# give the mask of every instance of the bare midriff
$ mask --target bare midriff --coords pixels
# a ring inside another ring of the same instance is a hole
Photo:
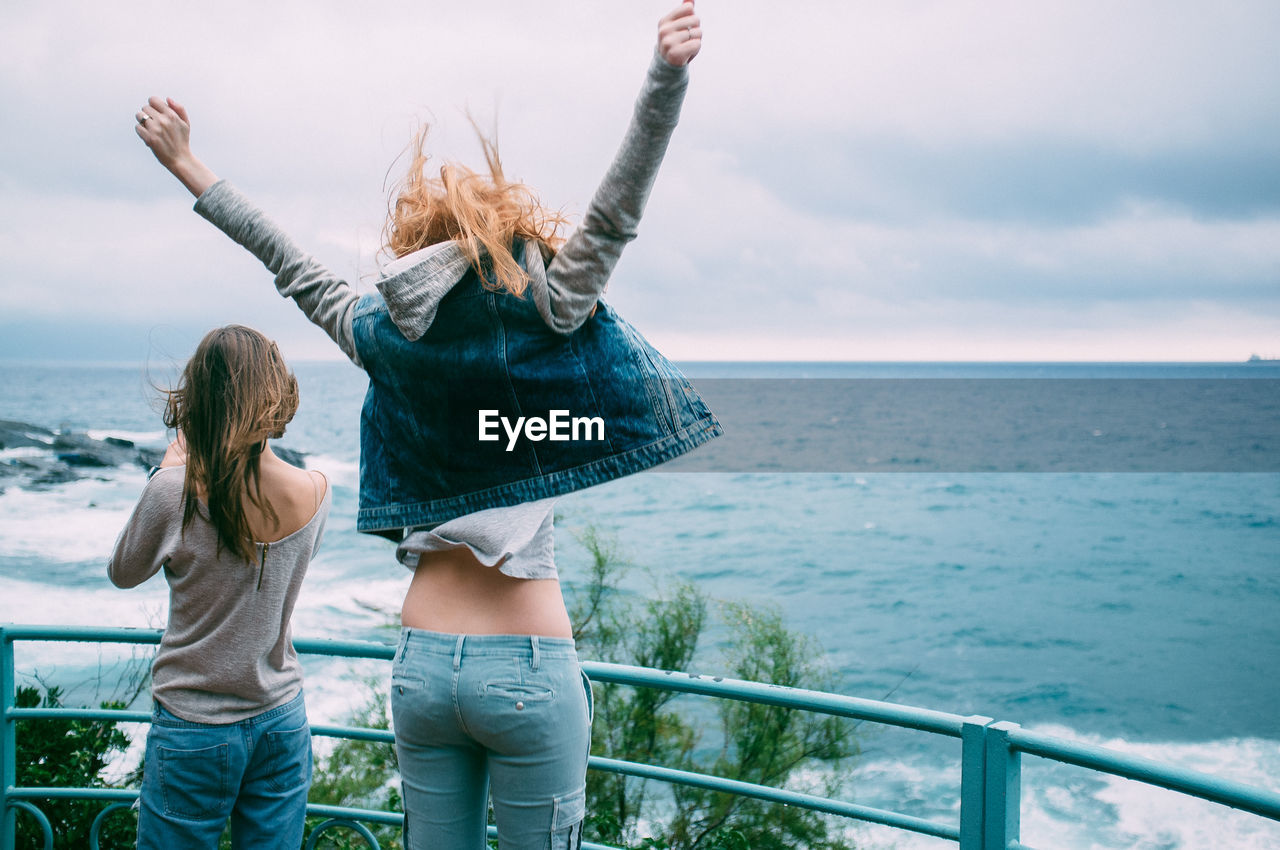
[[[507,634],[572,637],[572,630],[557,579],[521,579],[508,576],[479,562],[467,548],[422,554],[402,607],[402,626],[452,634]]]

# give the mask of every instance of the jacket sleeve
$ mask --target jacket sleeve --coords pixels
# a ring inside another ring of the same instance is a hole
[[[687,67],[672,67],[655,52],[624,140],[603,180],[587,208],[582,223],[545,268],[546,290],[537,285],[541,264],[534,260],[530,271],[535,299],[545,290],[548,304],[538,304],[542,317],[555,332],[570,333],[582,324],[591,314],[626,244],[636,237],[639,221],[678,118],[688,82]]]
[[[352,324],[353,311],[359,296],[348,284],[309,254],[303,251],[256,206],[225,180],[220,180],[206,190],[195,202],[195,211],[257,257],[275,276],[275,285],[281,295],[292,298],[308,319],[325,331],[357,366],[361,365],[355,346]]]
[[[108,576],[114,585],[121,588],[132,588],[142,583],[158,572],[169,558],[180,539],[182,514],[181,503],[181,491],[185,467],[171,467],[159,471],[148,481],[128,522],[118,537],[108,568]]]

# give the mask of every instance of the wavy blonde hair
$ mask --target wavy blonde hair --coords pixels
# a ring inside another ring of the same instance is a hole
[[[427,175],[430,158],[424,149],[429,128],[424,126],[410,144],[411,157],[407,174],[397,188],[384,230],[384,248],[396,258],[441,242],[456,241],[488,288],[523,295],[528,283],[528,275],[511,254],[515,237],[534,241],[547,259],[564,243],[558,232],[568,221],[562,213],[546,209],[527,185],[506,180],[496,144],[471,121],[481,144],[488,172],[487,176],[450,160],[440,166],[437,177]],[[494,288],[485,277],[486,262],[498,284]]]
[[[183,491],[183,526],[184,531],[196,514],[199,494],[204,493],[210,520],[218,536],[218,550],[229,549],[248,564],[254,562],[255,546],[245,508],[251,503],[274,523],[278,523],[278,514],[260,488],[260,459],[268,438],[280,438],[298,408],[298,385],[275,344],[255,329],[240,325],[230,325],[212,330],[202,340],[182,373],[178,387],[167,392],[164,424],[179,431],[186,444],[186,467]]]

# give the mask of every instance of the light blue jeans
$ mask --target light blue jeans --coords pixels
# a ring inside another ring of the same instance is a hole
[[[215,848],[230,816],[233,848],[296,850],[301,846],[312,767],[311,735],[301,692],[290,702],[243,721],[218,726],[183,720],[156,704],[146,745],[143,780],[139,802],[138,849],[143,850]]]
[[[403,785],[406,850],[486,850],[487,804],[490,790],[501,850],[558,850],[580,847],[585,809],[585,779],[590,740],[591,704],[590,685],[581,670],[572,639],[506,635],[453,635],[405,628],[393,664],[391,701],[397,752]]]

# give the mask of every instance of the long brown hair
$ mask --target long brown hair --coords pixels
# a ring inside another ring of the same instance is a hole
[[[255,560],[254,542],[245,508],[248,502],[277,524],[280,519],[260,488],[260,459],[267,439],[280,437],[298,409],[298,390],[295,376],[289,371],[275,343],[256,330],[237,324],[211,330],[202,340],[183,371],[178,387],[168,391],[164,419],[166,426],[179,430],[186,445],[186,469],[183,492],[183,530],[197,513],[199,493],[204,493],[210,520],[217,533],[219,554],[224,547],[249,564]]]
[[[569,221],[559,212],[545,209],[528,186],[505,179],[496,142],[485,136],[472,121],[486,160],[487,176],[454,162],[444,162],[435,177],[427,175],[426,127],[419,131],[410,145],[411,156],[408,171],[396,192],[384,230],[385,249],[397,258],[434,244],[456,240],[478,273],[483,271],[486,257],[499,288],[521,296],[529,282],[527,274],[511,254],[514,237],[534,240],[547,258],[563,243],[558,230]]]

